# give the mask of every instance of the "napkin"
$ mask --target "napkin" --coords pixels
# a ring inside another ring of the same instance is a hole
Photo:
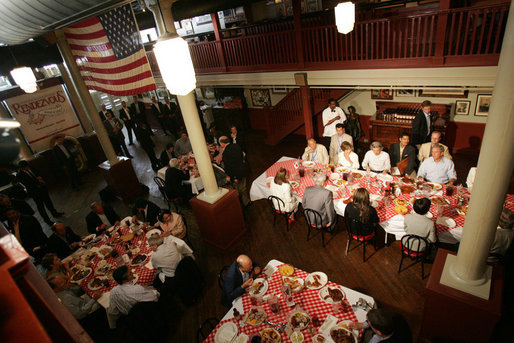
[[[102,294],[102,295],[97,301],[102,307],[107,308],[108,308],[110,303],[109,301],[110,295],[110,291],[107,292]]]
[[[154,268],[152,264],[151,259],[149,259],[149,260],[145,265],[146,268],[149,269],[153,270]]]
[[[331,327],[332,327],[338,322],[338,318],[330,314],[329,314],[324,322],[319,329],[319,332],[325,334],[329,334]]]
[[[439,191],[431,193],[435,196],[443,196],[443,191],[441,190]]]
[[[226,325],[229,323],[226,323],[220,328],[217,336],[218,338],[218,342],[231,342],[235,335],[234,329],[232,325]]]

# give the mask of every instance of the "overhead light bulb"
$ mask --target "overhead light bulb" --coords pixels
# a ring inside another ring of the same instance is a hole
[[[351,2],[344,2],[338,4],[335,8],[335,17],[337,29],[339,33],[347,34],[353,30],[355,21],[355,5]]]
[[[16,83],[21,89],[27,93],[32,93],[37,91],[37,86],[36,79],[33,72],[31,68],[27,67],[19,67],[21,68],[16,68],[11,71],[11,75]]]

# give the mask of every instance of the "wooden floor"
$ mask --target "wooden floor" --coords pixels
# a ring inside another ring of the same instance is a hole
[[[300,216],[298,220],[287,233],[284,223],[280,221],[274,228],[271,214],[265,200],[260,200],[255,202],[244,211],[248,230],[240,242],[226,252],[203,243],[191,210],[185,210],[197,262],[205,277],[205,290],[197,305],[189,308],[179,307],[175,309],[180,315],[170,331],[168,342],[196,342],[196,331],[200,324],[209,317],[221,318],[228,310],[220,304],[220,290],[217,283],[217,273],[225,265],[229,265],[241,253],[247,254],[263,266],[271,259],[276,259],[290,263],[306,271],[323,271],[328,275],[330,280],[374,297],[380,307],[403,314],[407,319],[416,336],[419,330],[424,300],[424,288],[427,281],[421,279],[419,264],[405,270],[398,275],[398,267],[400,259],[399,244],[395,242],[387,247],[381,247],[376,253],[371,246],[368,250],[368,260],[363,264],[361,246],[346,255],[347,235],[343,228],[341,221],[335,234],[324,250],[321,246],[321,237],[318,235],[306,242],[307,230],[304,219]],[[84,176],[85,185],[80,191],[72,192],[63,187],[51,190],[51,195],[58,210],[66,212],[64,222],[72,227],[77,233],[86,234],[85,217],[89,210],[88,204],[95,200],[99,200],[98,193],[106,185],[99,173],[91,172]],[[248,157],[251,170],[250,182],[281,156],[300,156],[305,146],[305,140],[300,136],[291,136],[275,147],[264,145],[264,133],[254,132],[247,135]],[[166,207],[153,183],[154,174],[146,157],[137,144],[128,148],[135,157],[132,161],[140,181],[150,187],[149,199],[162,207]],[[476,164],[476,158],[461,158],[455,157],[460,182],[464,181],[469,167]],[[120,200],[111,204],[121,217],[129,214],[130,204],[125,204]],[[167,137],[158,132],[154,139],[159,153],[168,141]],[[426,265],[425,274],[429,273],[432,265]]]

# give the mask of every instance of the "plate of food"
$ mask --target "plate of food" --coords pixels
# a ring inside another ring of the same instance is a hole
[[[147,239],[151,237],[152,235],[157,234],[160,236],[162,232],[161,230],[154,228],[156,229],[153,229],[149,230],[146,234]]]
[[[340,187],[345,186],[348,182],[342,179],[339,179],[333,182],[336,186]]]
[[[382,181],[386,181],[390,182],[393,181],[393,176],[392,176],[388,174],[386,174],[380,173],[377,177],[378,179]]]
[[[314,343],[326,343],[330,342],[328,338],[325,335],[321,334],[317,334],[313,336],[312,341]]]
[[[128,233],[130,234],[126,234],[122,236],[121,237],[122,241],[126,242],[131,241],[134,237],[134,233]]]
[[[394,201],[395,204],[402,206],[407,206],[409,202],[408,201],[408,200],[396,198]]]
[[[95,291],[100,289],[104,287],[109,287],[109,282],[107,278],[103,277],[95,276],[89,281],[88,285],[87,285],[90,290]]]
[[[285,264],[280,267],[279,268],[279,273],[283,276],[290,276],[294,275],[294,268],[292,265],[288,264]]]
[[[426,183],[426,185],[429,185],[434,191],[438,191],[442,189],[442,185],[441,184],[433,183]]]
[[[272,328],[265,328],[267,329],[263,329],[260,333],[262,341],[262,342],[271,343],[280,343],[281,341],[281,337],[279,333],[276,330]]]
[[[319,297],[324,301],[327,303],[332,304],[339,303],[343,300],[345,299],[345,294],[343,290],[338,286],[324,286],[326,287],[321,288],[319,292]]]
[[[315,164],[315,162],[311,161],[304,161],[303,160],[302,165],[305,167],[309,168],[314,166]]]
[[[244,323],[247,324],[254,326],[258,326],[259,325],[265,321],[267,317],[267,315],[265,311],[262,307],[252,307],[246,314],[243,320]]]
[[[87,264],[91,262],[97,255],[96,251],[95,251],[91,250],[93,251],[88,251],[81,255],[80,259],[83,264]]]
[[[298,329],[302,330],[306,328],[309,324],[311,320],[310,316],[305,312],[301,311],[294,311],[289,315],[289,319],[288,321],[291,326],[293,330]]]
[[[425,197],[411,197],[409,200],[410,205],[414,205],[414,203],[416,200],[424,198]]]
[[[330,336],[335,343],[357,343],[358,341],[356,335],[344,325],[340,325],[338,324],[330,329]]]
[[[300,278],[293,277],[289,277],[283,276],[282,283],[285,284],[289,284],[293,293],[297,293],[301,291],[303,289],[304,285],[304,280]]]
[[[77,271],[71,278],[71,282],[79,283],[90,275],[92,271],[92,269],[88,267],[86,267],[78,270]]]
[[[468,205],[464,205],[456,207],[456,209],[459,214],[460,215],[465,217],[467,213],[468,209]]]
[[[336,167],[335,170],[338,173],[343,173],[350,172],[351,169],[347,167],[339,166],[340,167]]]
[[[132,266],[136,266],[141,265],[147,260],[148,256],[149,255],[144,254],[140,254],[140,255],[135,256],[130,263]]]
[[[400,186],[400,189],[403,194],[410,194],[415,191],[414,186],[412,185],[404,185]]]
[[[361,172],[352,172],[352,175],[354,179],[359,179],[363,178],[363,173]]]
[[[82,237],[81,241],[85,244],[87,244],[91,242],[95,237],[96,239],[96,234],[92,234]]]
[[[396,205],[394,208],[394,211],[399,214],[404,215],[408,213],[408,208],[404,206],[400,205]]]
[[[289,181],[290,184],[292,189],[298,188],[300,184],[299,182],[295,181]]]
[[[103,246],[99,247],[97,253],[100,258],[104,259],[109,256],[110,256],[111,252],[112,252],[113,248],[107,245],[101,245]]]
[[[290,335],[290,339],[292,343],[302,343],[304,341],[304,337],[303,333],[299,331],[295,331]]]
[[[313,272],[306,277],[305,282],[305,286],[310,289],[319,289],[324,286],[325,286],[328,281],[328,278],[326,274],[322,272]]]
[[[238,331],[238,329],[237,325],[233,322],[226,322],[217,330],[214,338],[214,342],[217,343],[228,343],[232,342],[237,335]]]
[[[112,246],[113,245],[115,245],[123,242],[122,238],[120,237],[116,237],[114,238],[113,238],[109,244]]]
[[[337,173],[331,173],[329,177],[330,180],[333,181],[339,180],[341,178],[339,174]]]
[[[95,269],[95,274],[100,275],[105,275],[109,273],[113,268],[113,266],[105,261],[106,260],[101,260],[97,265]]]
[[[445,206],[449,205],[449,201],[446,199],[440,196],[431,196],[430,199],[433,205],[436,205]]]
[[[453,228],[456,226],[456,222],[451,218],[447,217],[438,217],[436,221],[436,225],[437,224],[451,228]]]
[[[415,180],[410,178],[406,176],[402,178],[401,181],[406,184],[414,184]]]
[[[262,296],[267,292],[268,288],[268,281],[263,278],[259,278],[255,279],[251,286],[250,285],[249,292],[250,294],[256,296]]]

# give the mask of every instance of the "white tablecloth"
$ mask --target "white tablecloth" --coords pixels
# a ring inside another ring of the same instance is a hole
[[[250,190],[250,197],[251,201],[255,201],[261,199],[267,199],[271,195],[269,189],[267,185],[266,176],[266,170],[260,176],[253,181]],[[283,156],[278,160],[274,163],[290,160],[294,158]]]
[[[183,181],[183,184],[191,184],[191,186],[193,194],[199,194],[202,189],[204,188],[202,180],[200,177],[196,177],[191,175],[189,180]],[[168,167],[166,166],[157,171],[157,175],[164,180],[165,180],[165,174]]]

